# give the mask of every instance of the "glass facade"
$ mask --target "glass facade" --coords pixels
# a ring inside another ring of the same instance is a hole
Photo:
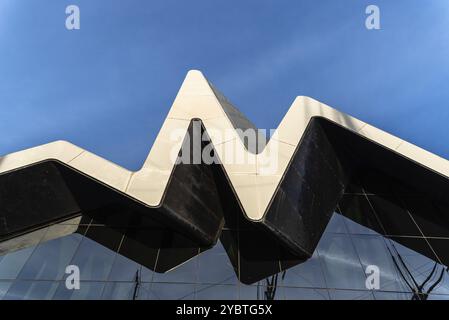
[[[177,240],[171,235],[170,245],[161,245],[160,238],[164,236],[162,231],[154,227],[134,225],[125,228],[118,223],[115,227],[92,216],[84,215],[42,228],[23,236],[0,243],[0,299],[258,299],[262,300],[285,299],[449,299],[448,257],[449,229],[449,213],[446,206],[381,174],[370,172],[358,177],[346,189],[312,257],[305,261],[288,261],[260,259],[242,255],[242,250],[264,250],[256,245],[245,243],[253,231],[241,227],[235,230],[225,225],[221,239],[212,249],[198,248],[181,239]],[[80,271],[80,290],[66,289],[66,268],[70,265],[77,265]],[[367,289],[367,266],[377,266],[380,272],[380,289]],[[260,273],[267,268],[276,271],[264,279],[251,283],[242,280],[243,273]],[[231,245],[226,239],[237,234],[237,245]],[[138,233],[144,237],[134,237]]]

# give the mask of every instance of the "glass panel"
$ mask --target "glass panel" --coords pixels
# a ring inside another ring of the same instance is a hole
[[[399,291],[406,292],[411,290],[406,284],[404,279],[402,279],[393,259],[395,259],[394,255],[395,255],[394,251],[390,251],[385,242],[386,241],[390,241],[380,236],[362,235],[353,235],[352,238],[358,254],[362,263],[364,270],[370,265],[374,265],[378,267],[380,272],[380,289],[383,290]]]
[[[197,283],[198,275],[198,257],[194,257],[189,260],[183,264],[171,270],[166,273],[154,273],[153,278],[153,282],[160,282],[183,283]]]
[[[427,300],[449,300],[449,295],[442,295],[436,294],[432,294],[427,297]],[[423,297],[422,299],[424,299]]]
[[[285,298],[289,300],[329,300],[329,295],[327,290],[321,289],[317,289],[295,288],[286,288],[288,287],[284,288],[285,294]]]
[[[21,270],[23,266],[32,253],[35,247],[29,247],[31,248],[24,249],[17,251],[9,253],[3,257],[3,258],[0,262],[0,279],[2,280],[15,279]]]
[[[152,283],[150,288],[153,295],[155,299],[163,300],[167,299],[178,300],[190,300],[195,299],[195,285],[191,284],[184,284],[162,283]]]
[[[364,194],[364,191],[362,187],[360,182],[356,177],[352,177],[351,181],[349,182],[344,191],[344,194]]]
[[[383,229],[385,230],[385,234],[389,235],[408,236],[422,236],[422,235],[417,226],[412,219],[409,213],[400,205],[398,200],[392,197],[384,196],[367,196],[374,209],[376,215],[379,219]]]
[[[59,282],[47,281],[26,281],[16,280],[11,286],[7,293],[3,299],[6,300],[34,300],[32,299],[41,300],[47,300],[51,299],[54,295],[59,284]]]
[[[61,280],[65,274],[65,269],[70,263],[76,250],[81,242],[82,236],[78,234],[73,234],[68,236],[42,243],[38,246],[26,263],[20,273],[18,278],[23,279],[32,280],[36,279],[43,280]]]
[[[141,266],[137,263],[119,254],[117,254],[111,271],[108,277],[108,281],[126,281],[135,282],[137,278],[141,282]]]
[[[132,300],[137,299],[138,291],[139,287],[136,283],[120,282],[111,282],[106,284],[102,297],[102,299],[113,300]]]
[[[358,257],[354,249],[354,247],[348,235],[334,234],[324,234],[318,245],[318,252],[322,261],[323,269],[328,287],[331,288],[358,289],[365,289],[365,282],[366,278]]]
[[[394,292],[388,291],[390,292],[380,291],[373,291],[374,296],[376,300],[412,300],[417,297],[412,293]]]
[[[373,292],[369,291],[349,290],[339,290],[331,289],[333,290],[329,290],[329,292],[331,300],[374,300]]]
[[[97,300],[101,298],[104,286],[104,283],[100,282],[80,282],[80,289],[76,290],[72,289],[70,290],[66,288],[65,281],[60,282],[60,283],[53,299],[60,300],[82,300],[86,299],[93,300]]]
[[[345,217],[344,221],[349,233],[354,234],[377,234],[382,232],[382,229],[378,221],[370,204],[367,200],[366,196],[362,195],[344,195],[339,203],[339,209],[341,213]]]
[[[363,188],[364,192],[368,194],[387,195],[392,195],[395,185],[395,181],[381,172],[373,170],[368,171],[364,172],[358,178],[360,181]]]
[[[325,230],[325,232],[342,233],[347,233],[347,231],[344,223],[344,219],[342,215],[336,212],[334,212]]]
[[[449,237],[449,217],[446,209],[446,212],[439,207],[433,204],[433,202],[426,198],[420,197],[402,197],[403,202],[422,232],[427,237]]]
[[[239,298],[242,300],[285,300],[285,289],[287,288],[281,286],[273,285],[271,280],[269,285],[266,281],[260,281],[253,285],[245,285],[241,283],[239,286]]]
[[[256,285],[246,285],[242,283],[239,283],[238,287],[239,295],[239,299],[244,300],[264,300],[264,294],[259,291]]]
[[[444,265],[449,259],[447,252],[449,239],[437,238],[422,238],[419,229],[412,218],[422,227],[425,234],[442,235],[440,225],[428,221],[426,215],[430,209],[426,199],[404,196],[408,202],[397,200],[389,194],[382,196],[374,194],[368,196],[358,193],[344,196],[328,224],[324,234],[311,258],[299,264],[297,260],[279,261],[279,247],[272,251],[266,249],[273,243],[270,239],[257,240],[264,233],[250,228],[234,232],[224,231],[221,239],[226,239],[226,235],[237,235],[225,250],[221,242],[198,255],[199,249],[179,237],[172,243],[162,248],[151,243],[146,246],[138,241],[146,238],[148,230],[135,227],[132,240],[123,237],[123,232],[103,226],[79,226],[79,218],[49,227],[39,244],[0,256],[0,299],[229,299],[381,299],[447,299],[449,295],[449,274]],[[70,264],[79,265],[82,281],[80,290],[69,290],[64,287],[65,267]],[[364,271],[368,265],[377,265],[380,271],[380,290],[366,290],[365,285],[366,277]],[[246,285],[238,280],[229,256],[228,251],[240,269],[241,279],[253,285]],[[141,264],[164,271],[190,257],[194,257],[164,273],[154,272]],[[382,236],[385,225],[388,232],[399,236]],[[380,185],[372,185],[371,190],[387,190]],[[162,234],[153,232],[152,237],[160,239]],[[438,210],[437,217],[444,218]],[[412,289],[419,293],[413,296]]]
[[[444,277],[446,274],[445,268],[435,261],[437,260],[434,255],[432,260],[429,256],[432,256],[432,252],[425,239],[413,238],[394,238],[387,243],[392,255],[395,259],[397,268],[400,272],[401,277],[406,281],[413,290],[422,294],[428,294],[435,293],[441,290],[440,292],[445,293],[445,287],[447,287],[446,278]],[[441,279],[439,277],[443,275]]]
[[[155,295],[151,289],[151,284],[147,283],[144,283],[138,287],[137,295],[136,299],[139,300],[155,300],[159,299],[158,296]]]
[[[442,263],[447,266],[449,265],[449,249],[448,251],[449,245],[449,239],[445,239],[427,238],[427,240],[430,245],[437,256]]]
[[[237,285],[206,285],[204,286],[198,286],[196,293],[196,299],[205,300],[234,300],[238,299],[238,289]]]
[[[144,282],[151,282],[153,281],[154,271],[153,271],[149,269],[144,266],[141,266],[141,281]]]
[[[3,256],[10,252],[15,252],[24,249],[36,246],[41,240],[46,233],[48,228],[42,228],[37,230],[26,233],[10,239],[8,240],[0,241],[0,255]]]
[[[200,254],[198,258],[198,271],[199,283],[204,284],[237,284],[237,277],[230,261],[225,250],[219,241],[213,248],[206,251]]]
[[[115,255],[115,252],[85,237],[82,241],[73,259],[69,264],[78,266],[80,270],[80,276],[81,280],[106,280],[111,270]]]
[[[12,283],[13,282],[7,281],[0,281],[0,299],[2,299],[7,292],[10,287]]]
[[[298,265],[291,268],[287,269],[283,275],[282,285],[288,287],[305,287],[322,288],[326,288],[326,285],[322,268],[320,260],[317,251],[315,251],[312,257],[308,260]]]

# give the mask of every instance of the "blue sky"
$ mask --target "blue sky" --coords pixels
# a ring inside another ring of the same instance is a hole
[[[199,69],[250,119],[260,128],[275,128],[296,96],[305,94],[444,157],[449,159],[449,0],[371,0],[290,0],[244,0],[182,0],[78,0],[0,0],[0,155],[60,139],[67,140],[130,169],[138,169],[143,162],[188,69]],[[65,7],[70,4],[79,5],[81,12],[81,30],[69,31],[65,28]],[[365,25],[365,7],[370,4],[378,5],[381,11],[381,30],[366,30]]]

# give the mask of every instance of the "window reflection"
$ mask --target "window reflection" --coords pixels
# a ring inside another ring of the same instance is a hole
[[[0,281],[0,299],[4,299],[3,298],[6,294],[10,287],[12,283],[11,281]]]
[[[285,294],[285,298],[288,300],[329,300],[329,295],[328,290],[321,289],[317,289],[299,288],[287,287],[289,288],[284,288]]]
[[[5,300],[47,300],[52,299],[55,293],[58,286],[58,282],[44,281],[24,281],[16,280],[10,287],[6,295],[2,298]]]
[[[153,282],[160,282],[181,283],[193,283],[193,284],[197,283],[198,275],[198,258],[199,257],[195,256],[181,265],[171,270],[166,273],[154,273],[153,278]]]
[[[61,280],[64,275],[66,266],[69,265],[72,258],[81,241],[82,236],[78,234],[73,234],[68,236],[61,238],[45,242],[37,246],[19,274],[18,278],[30,280],[36,279],[41,280]]]
[[[333,289],[329,290],[329,292],[331,300],[373,300],[375,299],[373,293],[374,292],[363,290],[343,290]]]
[[[15,279],[21,270],[23,266],[34,250],[34,247],[28,247],[30,248],[20,250],[6,254],[0,262],[0,279],[3,280]]]
[[[326,283],[323,272],[322,267],[322,263],[319,256],[316,250],[314,254],[310,259],[305,262],[293,267],[286,270],[282,280],[282,285],[292,287],[301,287],[326,288]]]
[[[384,237],[367,235],[366,236],[354,235],[352,238],[364,270],[370,265],[378,266],[380,273],[380,290],[388,290],[401,292],[408,289],[404,279],[402,279],[393,259],[395,259],[395,252],[391,250],[387,247],[387,241]]]
[[[233,228],[224,230],[220,241],[211,249],[199,248],[182,236],[168,232],[164,229],[134,226],[127,230],[109,227],[105,224],[89,224],[93,219],[76,218],[40,230],[19,239],[2,243],[0,259],[0,299],[233,299],[281,300],[286,299],[430,299],[449,299],[449,276],[447,267],[449,238],[444,238],[446,227],[441,204],[430,203],[420,195],[417,201],[410,192],[398,198],[376,182],[370,182],[370,192],[361,184],[348,189],[354,191],[343,196],[311,258],[304,260],[289,259],[270,237],[256,243],[254,235],[260,231],[242,222]],[[65,286],[65,267],[70,264],[78,265],[81,272],[81,290],[68,290]],[[367,290],[365,286],[365,271],[368,265],[377,265],[380,271],[380,290]],[[439,219],[440,225],[430,223],[425,214],[432,207],[432,215]],[[430,234],[428,238],[423,238],[423,233]],[[381,195],[374,192],[382,189]]]
[[[139,281],[142,276],[142,267],[137,263],[127,258],[117,254],[113,263],[111,271],[108,277],[108,281]]]
[[[233,267],[220,241],[215,247],[202,253],[198,257],[198,279],[199,283],[210,284],[236,284],[238,280]]]
[[[53,299],[60,300],[97,300],[101,298],[105,283],[103,282],[80,282],[80,290],[71,290],[67,289],[64,281],[60,282],[58,287],[53,298]]]
[[[203,300],[238,300],[238,289],[237,285],[199,285],[196,290],[196,299]]]
[[[138,283],[118,282],[110,282],[105,285],[103,294],[101,299],[112,300],[136,300],[138,295],[139,285]]]
[[[70,263],[70,264],[78,266],[80,270],[80,276],[81,280],[89,280],[106,281],[111,270],[115,256],[115,252],[85,237],[82,240],[79,247]]]
[[[327,285],[331,288],[360,289],[365,289],[365,282],[366,278],[359,259],[354,249],[354,245],[348,235],[325,233],[321,239],[317,249],[322,260],[324,273],[326,278]]]
[[[160,300],[164,300],[168,299],[173,300],[191,300],[195,299],[195,284],[185,284],[163,283],[153,283],[148,287],[151,293],[150,298]]]

